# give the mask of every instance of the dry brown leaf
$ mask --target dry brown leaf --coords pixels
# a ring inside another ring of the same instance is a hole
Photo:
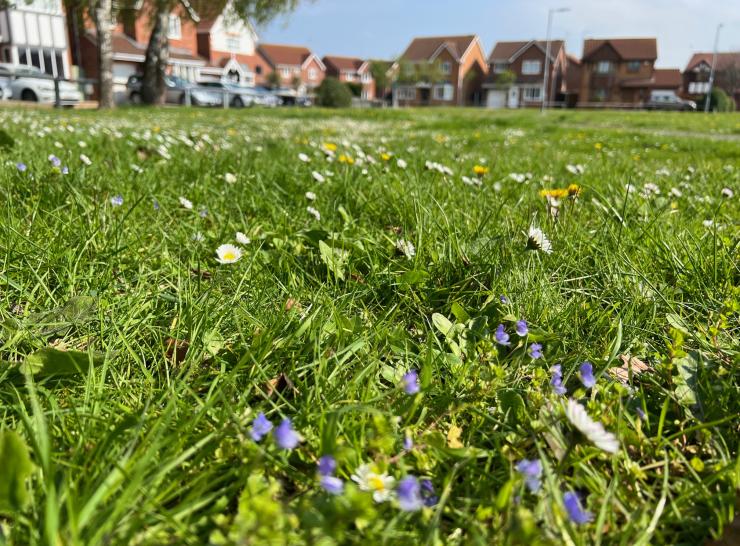
[[[184,340],[179,340],[172,338],[168,338],[166,342],[166,355],[169,360],[173,361],[173,363],[178,364],[184,361],[187,355],[189,348],[189,342]]]
[[[286,374],[282,373],[276,377],[268,381],[265,388],[265,389],[269,398],[276,393],[284,393],[287,391],[288,394],[297,395],[299,392],[290,378]]]
[[[650,367],[638,358],[630,355],[623,355],[618,356],[623,363],[622,367],[613,367],[608,370],[610,374],[620,381],[624,383],[628,382],[630,375],[637,376],[645,372],[650,371]]]

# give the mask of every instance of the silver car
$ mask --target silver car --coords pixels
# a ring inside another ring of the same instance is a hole
[[[55,79],[34,66],[20,65],[15,65],[7,63],[0,63],[0,87],[3,81],[8,81],[12,99],[50,104],[56,104]],[[74,106],[83,100],[82,94],[76,85],[70,82],[58,80],[60,105],[65,106]]]
[[[220,106],[222,103],[221,95],[213,91],[176,77],[170,76],[165,76],[165,83],[166,87],[165,96],[165,103],[186,105],[189,94],[191,104],[195,106]],[[134,104],[141,104],[142,100],[141,94],[142,82],[142,75],[135,75],[128,79],[127,86],[130,102]]]

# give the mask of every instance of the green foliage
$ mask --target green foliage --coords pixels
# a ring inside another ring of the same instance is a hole
[[[735,112],[735,102],[722,88],[715,86],[712,90],[710,97],[710,110],[718,112]],[[706,100],[706,94],[701,100],[698,106],[702,110]]]
[[[327,77],[322,82],[316,91],[317,97],[317,104],[321,106],[333,108],[345,108],[351,106],[352,94],[347,85],[332,77]]]
[[[370,63],[370,71],[376,86],[376,90],[380,94],[390,86],[390,79],[388,75],[388,71],[390,68],[392,63],[386,61],[372,60]]]
[[[272,71],[267,75],[266,80],[267,86],[271,89],[278,89],[280,86],[282,81],[280,76],[277,71]]]
[[[360,97],[362,93],[363,84],[356,82],[347,82],[346,84],[349,89],[351,92],[353,97]]]
[[[499,74],[496,74],[495,79],[496,84],[504,87],[508,87],[516,81],[516,75],[512,70],[507,70]]]
[[[27,479],[31,476],[33,468],[27,447],[23,439],[16,433],[10,430],[0,431],[0,467],[2,467],[2,476],[0,480],[0,514],[12,515],[24,510],[29,500]]]

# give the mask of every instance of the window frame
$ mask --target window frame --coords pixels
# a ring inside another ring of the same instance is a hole
[[[521,71],[522,75],[540,75],[542,72],[542,62],[538,59],[528,59],[522,61],[522,66]],[[527,69],[526,66],[536,66],[536,71],[532,68]]]
[[[595,73],[604,75],[612,73],[613,68],[613,63],[608,60],[597,61],[595,68]]]
[[[542,102],[542,88],[539,86],[526,86],[522,88],[522,99],[527,102]],[[530,96],[532,91],[536,91],[536,96]]]
[[[182,39],[182,20],[178,15],[174,14],[170,14],[168,19],[167,38],[172,39],[178,40]],[[175,27],[173,29],[173,22]]]

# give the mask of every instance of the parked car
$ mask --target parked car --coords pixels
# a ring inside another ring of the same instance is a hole
[[[166,87],[165,96],[165,102],[169,104],[186,104],[187,98],[189,92],[191,104],[195,106],[218,106],[222,104],[220,95],[208,89],[177,77],[169,76],[165,76],[165,83]],[[141,104],[142,100],[141,92],[143,75],[134,75],[128,78],[126,86],[130,102],[134,104]]]
[[[696,103],[692,101],[682,99],[673,92],[652,92],[650,99],[644,106],[648,110],[685,111],[695,111],[697,107]]]
[[[56,100],[55,85],[54,78],[34,66],[22,65],[16,65],[8,63],[0,63],[0,79],[9,82],[5,87],[10,88],[11,98],[15,100],[31,101],[49,104],[54,104]],[[60,80],[59,85],[60,105],[70,107],[82,102],[83,96],[77,86],[71,82]]]
[[[255,99],[255,104],[260,106],[269,107],[276,107],[282,105],[282,99],[270,90],[263,87],[254,87]]]
[[[229,93],[230,107],[239,108],[253,106],[257,97],[253,89],[238,85],[230,82],[216,81],[202,81],[199,85],[213,90],[217,90],[216,92],[221,98],[221,104],[223,104],[223,93]]]

